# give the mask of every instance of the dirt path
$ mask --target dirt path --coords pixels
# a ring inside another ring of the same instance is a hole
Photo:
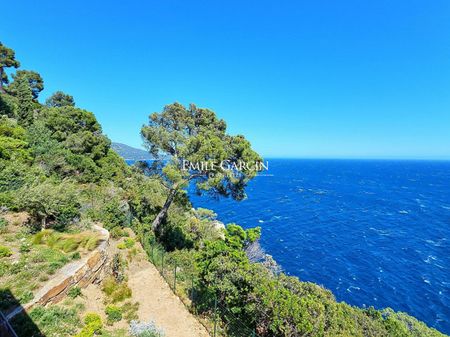
[[[129,262],[126,273],[127,277],[127,283],[132,291],[132,297],[128,300],[139,303],[138,316],[140,322],[146,322],[153,321],[157,327],[163,329],[165,333],[165,337],[208,337],[210,336],[204,327],[188,310],[178,297],[174,295],[169,286],[159,273],[153,264],[149,262],[146,254],[139,243],[136,243],[137,253]],[[82,291],[85,312],[97,312],[106,322],[105,307],[105,297],[99,285],[95,284],[91,284]],[[119,253],[123,256],[127,256],[127,251],[117,249],[118,240],[111,239],[108,249],[108,254],[111,259],[114,254]],[[129,324],[124,320],[114,324],[111,328],[128,330]],[[134,235],[130,230],[130,236],[134,237]]]
[[[178,297],[174,295],[171,289],[156,269],[153,264],[145,260],[141,260],[130,267],[129,279],[128,283],[132,291],[134,300],[140,302],[138,314],[141,320],[153,320],[157,326],[164,329],[166,337],[208,337],[209,335],[206,330],[192,315],[187,309]]]

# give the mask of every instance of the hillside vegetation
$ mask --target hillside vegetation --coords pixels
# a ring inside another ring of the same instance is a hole
[[[337,302],[331,292],[317,285],[280,273],[275,263],[259,251],[257,242],[260,236],[259,228],[245,230],[231,223],[224,231],[216,226],[214,213],[207,210],[193,210],[185,190],[187,185],[174,167],[163,168],[164,171],[155,171],[144,165],[129,166],[112,150],[110,141],[104,134],[93,113],[76,106],[73,97],[62,92],[55,93],[43,104],[39,102],[39,94],[44,88],[44,81],[37,72],[24,70],[16,71],[11,79],[6,73],[6,68],[17,68],[19,64],[12,50],[0,44],[1,85],[0,90],[0,205],[3,213],[26,212],[29,216],[26,226],[11,234],[11,241],[3,232],[0,250],[0,270],[1,276],[0,295],[9,291],[22,303],[30,299],[30,290],[35,286],[30,277],[23,277],[20,286],[13,282],[18,266],[9,259],[20,252],[33,261],[42,261],[44,267],[38,277],[51,277],[51,269],[67,262],[79,248],[89,249],[95,239],[76,236],[89,228],[89,224],[100,222],[116,237],[123,236],[123,227],[130,227],[150,255],[149,247],[156,245],[168,253],[167,258],[180,266],[180,275],[195,277],[196,283],[183,289],[187,295],[194,287],[196,293],[192,306],[200,316],[208,318],[216,301],[221,308],[218,325],[224,333],[233,336],[241,336],[240,327],[225,323],[227,315],[232,314],[240,323],[262,336],[444,336],[407,314],[385,310],[364,309]],[[177,103],[165,108],[162,115],[170,113],[208,118],[204,125],[208,132],[197,134],[195,141],[184,144],[182,150],[191,149],[191,155],[215,151],[227,156],[241,155],[250,158],[259,158],[242,137],[224,137],[226,125],[217,120],[213,112],[192,107],[186,109]],[[76,309],[51,306],[31,313],[40,329],[50,335],[69,336],[79,332],[81,337],[103,334],[97,316],[77,317]],[[238,199],[243,196],[236,186],[245,187],[245,176],[238,180],[224,175],[196,182],[199,189],[222,192]],[[152,120],[158,127],[156,134],[148,127],[143,131],[151,151],[158,147],[170,148],[164,138],[174,134],[164,129],[164,125],[155,114]],[[119,273],[110,277],[106,291],[125,288]],[[37,246],[33,247],[18,247],[12,244],[14,234]],[[59,326],[50,326],[51,317],[66,317],[71,321]],[[111,320],[118,319],[117,305],[112,299],[108,316]],[[0,214],[0,228],[6,228],[9,220]],[[132,242],[124,240],[124,250]],[[55,257],[55,250],[63,253]]]

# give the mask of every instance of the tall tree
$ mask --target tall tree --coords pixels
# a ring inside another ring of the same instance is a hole
[[[75,102],[73,96],[66,94],[65,93],[61,91],[56,91],[58,92],[53,93],[51,97],[49,97],[46,101],[46,105],[50,107],[58,107],[71,106],[75,106]]]
[[[245,188],[248,181],[254,177],[261,168],[260,164],[262,159],[251,147],[250,143],[241,135],[231,136],[226,133],[226,123],[222,120],[217,118],[214,112],[208,109],[199,108],[192,104],[187,108],[177,102],[166,106],[161,113],[154,113],[150,115],[148,125],[144,125],[141,130],[141,134],[149,151],[156,159],[151,168],[146,168],[159,173],[168,191],[167,199],[151,225],[156,232],[162,232],[162,224],[167,215],[168,209],[179,192],[191,183],[195,184],[196,190],[199,194],[207,193],[216,196],[230,196],[237,200],[245,199]]]
[[[37,99],[40,93],[44,88],[44,82],[40,74],[34,71],[22,70],[18,70],[13,76],[14,82],[9,85],[8,90],[11,94],[15,95],[17,94],[18,84],[20,83],[20,79],[23,79],[28,82],[30,88],[31,88],[33,99]]]
[[[17,118],[20,123],[25,126],[30,125],[33,121],[34,105],[32,91],[31,86],[30,88],[29,83],[25,77],[17,78],[17,90],[16,95],[18,102],[18,114]]]
[[[3,85],[9,83],[8,77],[5,71],[5,68],[11,67],[18,68],[20,65],[19,60],[18,62],[15,58],[15,53],[12,49],[5,46],[0,42],[0,93],[4,93],[5,91]]]

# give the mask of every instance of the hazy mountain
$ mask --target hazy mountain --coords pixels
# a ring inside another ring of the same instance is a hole
[[[129,146],[125,144],[113,142],[112,144],[112,148],[122,157],[126,160],[149,160],[154,158],[147,152],[147,151]]]

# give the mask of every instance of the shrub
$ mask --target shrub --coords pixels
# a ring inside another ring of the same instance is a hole
[[[4,218],[0,218],[0,234],[3,234],[7,232],[7,222]]]
[[[31,244],[27,241],[25,241],[21,243],[19,250],[22,253],[26,253],[30,251],[31,249]]]
[[[108,277],[103,283],[103,287],[102,289],[108,297],[110,301],[110,302],[115,303],[120,302],[126,299],[131,297],[132,293],[131,290],[126,283],[122,282],[123,283],[119,283],[112,277]]]
[[[123,316],[127,322],[131,322],[132,320],[136,320],[138,319],[138,315],[137,312],[139,308],[139,302],[131,303],[133,302],[125,302],[127,303],[123,304],[121,308]]]
[[[117,239],[123,237],[127,237],[129,234],[120,227],[117,226],[110,230],[110,233],[111,237]]]
[[[81,288],[77,286],[73,286],[75,287],[70,288],[67,294],[69,297],[73,299],[79,296],[81,296]]]
[[[0,277],[1,277],[8,273],[10,268],[10,264],[8,263],[6,263],[2,261],[0,261]]]
[[[74,185],[66,182],[54,183],[47,180],[40,184],[26,187],[21,190],[21,193],[18,193],[18,204],[21,209],[29,212],[31,218],[34,222],[42,227],[51,226],[59,228],[63,228],[80,215],[80,204],[78,201],[77,191]]]
[[[134,246],[135,242],[135,240],[131,238],[126,238],[124,242],[126,248],[132,248]]]
[[[149,323],[135,321],[131,321],[130,328],[130,334],[134,337],[161,337],[165,336],[165,334],[163,330],[158,328],[153,321],[147,322]]]
[[[84,321],[85,325],[81,331],[75,336],[78,337],[92,337],[96,334],[100,332],[103,326],[101,319],[99,315],[95,313],[88,313],[85,317]]]
[[[115,322],[120,322],[118,321],[122,320],[122,312],[121,308],[118,307],[113,305],[108,305],[110,306],[107,306],[105,311],[107,316],[108,322],[108,324],[112,324]]]
[[[0,257],[8,257],[12,255],[12,253],[11,249],[5,246],[1,245],[0,246]]]
[[[114,254],[112,264],[112,273],[114,278],[118,283],[122,282],[125,278],[125,274],[126,262],[121,256],[120,254]]]

